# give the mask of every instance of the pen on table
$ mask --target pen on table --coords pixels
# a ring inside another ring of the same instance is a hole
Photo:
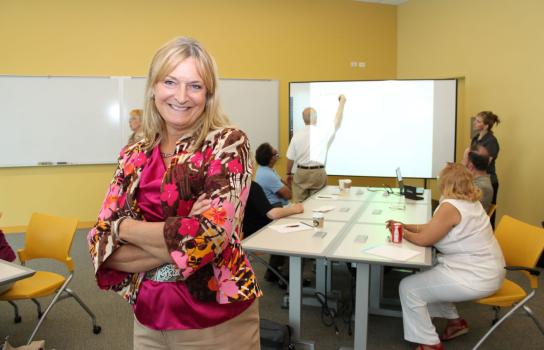
[[[299,223],[313,228],[314,226],[308,223],[300,221],[302,222]]]
[[[298,227],[301,225],[297,224],[291,224],[293,225],[288,225],[285,227],[290,228]]]

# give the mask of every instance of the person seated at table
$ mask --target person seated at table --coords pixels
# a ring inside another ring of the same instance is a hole
[[[288,216],[304,212],[303,204],[297,203],[287,207],[274,207],[268,200],[261,186],[257,182],[252,181],[245,209],[243,224],[243,228],[244,238],[246,238],[272,221]]]
[[[252,181],[245,209],[243,223],[243,228],[244,238],[248,237],[268,224],[272,221],[288,216],[304,212],[304,208],[302,204],[298,203],[288,207],[275,207],[270,204],[261,186],[254,181]],[[284,264],[285,256],[270,255],[269,266],[279,271]],[[279,278],[271,269],[267,269],[264,278],[270,282],[278,282]]]
[[[494,192],[490,176],[487,172],[487,169],[489,164],[490,158],[486,149],[482,146],[477,145],[472,147],[471,147],[464,160],[466,167],[472,174],[474,178],[474,183],[480,190],[482,194],[480,200],[480,202],[487,214],[492,203]]]
[[[275,171],[273,168],[279,158],[279,153],[268,143],[263,143],[257,148],[255,156],[259,167],[256,173],[255,180],[262,188],[272,206],[283,206],[287,205],[292,197],[291,190]]]
[[[505,275],[505,262],[499,245],[493,234],[488,216],[479,202],[480,190],[474,185],[471,173],[462,164],[448,164],[439,175],[439,187],[443,196],[430,222],[422,225],[410,224],[403,224],[405,239],[419,246],[434,246],[441,252],[437,257],[438,264],[431,269],[405,278],[400,282],[399,291],[403,315],[404,339],[419,344],[416,349],[443,349],[441,341],[447,341],[468,332],[467,322],[460,317],[453,303],[481,298],[495,293],[501,285]],[[439,338],[430,317],[442,317],[448,320],[446,328]],[[396,221],[388,220],[387,227]]]

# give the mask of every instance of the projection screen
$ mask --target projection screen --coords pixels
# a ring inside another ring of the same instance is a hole
[[[435,178],[445,163],[455,161],[456,117],[456,97],[457,83],[455,79],[443,79],[439,80],[395,80],[371,81],[305,82],[293,82],[289,83],[290,103],[290,135],[304,127],[302,112],[306,107],[313,107],[317,113],[317,122],[314,128],[321,131],[318,135],[327,135],[326,129],[334,128],[334,120],[339,104],[339,95],[345,95],[346,101],[340,126],[330,141],[325,165],[328,175],[387,177],[395,177],[395,168],[400,167],[404,177],[415,178]],[[318,142],[326,142],[326,140],[312,140]]]

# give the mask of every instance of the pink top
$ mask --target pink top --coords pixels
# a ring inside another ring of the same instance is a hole
[[[222,304],[214,302],[202,302],[194,299],[183,281],[172,282],[160,282],[148,280],[144,280],[133,308],[136,317],[140,323],[152,329],[164,330],[200,329],[217,325],[233,318],[240,314],[252,304],[253,300]],[[160,187],[166,168],[160,154],[159,147],[156,145],[147,164],[143,169],[136,199],[146,221],[157,222],[165,220],[160,200]],[[187,215],[190,213],[180,213],[180,215]]]

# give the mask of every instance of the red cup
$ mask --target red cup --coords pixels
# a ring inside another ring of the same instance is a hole
[[[390,225],[391,241],[393,243],[400,243],[402,242],[403,234],[403,225],[400,223],[393,223]]]

